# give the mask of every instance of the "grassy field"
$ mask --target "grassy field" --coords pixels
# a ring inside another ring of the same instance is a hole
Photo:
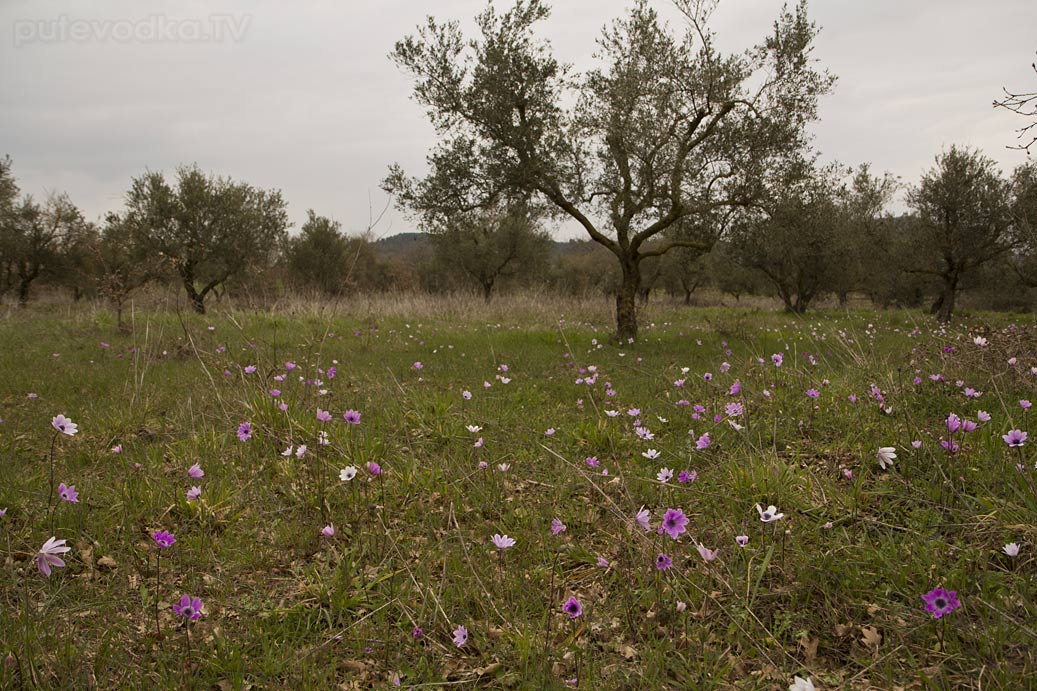
[[[1037,679],[1037,509],[1033,441],[1012,447],[1002,438],[1012,430],[1035,431],[1022,400],[1037,399],[1037,344],[1032,316],[969,314],[967,326],[938,329],[920,313],[830,312],[796,319],[774,312],[652,307],[636,344],[612,344],[605,306],[523,306],[500,301],[490,305],[318,309],[185,315],[167,311],[133,314],[132,329],[120,331],[107,312],[63,307],[6,313],[0,324],[0,550],[0,688],[562,689],[787,689],[798,674],[819,689],[1026,689]],[[922,596],[939,587],[955,593],[961,607],[935,618]],[[70,547],[44,576],[38,551],[52,535]],[[201,617],[180,608],[184,594],[201,599]],[[60,413],[79,427],[73,436],[51,425]],[[883,470],[877,454],[891,446],[897,458]],[[162,548],[153,535],[170,531],[176,543]],[[783,517],[765,522],[760,512],[772,504]],[[495,534],[515,539],[510,548],[494,545]]]

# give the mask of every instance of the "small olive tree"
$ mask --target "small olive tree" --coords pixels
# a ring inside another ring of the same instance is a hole
[[[940,282],[940,293],[931,308],[939,321],[947,322],[952,318],[957,294],[964,278],[978,268],[1009,251],[1012,243],[1010,232],[1012,225],[1010,184],[1000,174],[993,160],[973,149],[953,147],[936,157],[936,166],[924,174],[919,184],[908,192],[908,202],[915,215],[913,233],[915,249],[911,271],[932,276]]]
[[[181,281],[195,311],[204,314],[206,296],[229,279],[269,265],[286,235],[288,224],[285,204],[279,191],[260,190],[247,184],[204,174],[195,166],[178,168],[175,188],[167,182],[161,172],[149,172],[133,180],[126,202],[125,220],[132,232],[134,246],[150,255],[160,255],[168,261]]]

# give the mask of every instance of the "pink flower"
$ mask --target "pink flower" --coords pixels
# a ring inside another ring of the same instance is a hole
[[[328,538],[333,537],[335,533],[335,529],[333,524],[328,524],[321,529],[321,536]]]
[[[200,496],[201,492],[201,488],[198,486],[192,486],[186,494],[187,500],[192,500],[196,499]]]
[[[459,625],[453,632],[453,641],[456,647],[460,648],[464,646],[468,639],[468,631],[465,626]]]
[[[52,419],[52,426],[58,431],[69,436],[74,436],[78,431],[78,425],[61,414],[59,414]]]
[[[249,422],[244,422],[239,425],[237,432],[237,437],[239,441],[244,442],[251,438],[253,432],[251,426]]]
[[[697,543],[697,550],[702,558],[706,561],[710,562],[716,559],[719,550],[715,550],[711,551],[701,543]]]
[[[635,517],[635,522],[646,531],[650,530],[650,512],[643,505]]]
[[[664,515],[663,520],[658,530],[660,534],[664,532],[670,536],[674,540],[678,539],[680,535],[686,531],[686,526],[689,521],[681,509],[667,509]]]
[[[491,539],[494,545],[500,550],[508,549],[516,544],[516,540],[506,535],[494,534]]]
[[[558,519],[554,518],[551,525],[551,530],[553,535],[557,535],[561,533],[566,531],[567,526]]]
[[[70,551],[70,547],[65,546],[66,539],[58,540],[54,537],[50,537],[43,545],[39,551],[35,556],[35,561],[40,572],[48,578],[51,574],[51,567],[63,568],[66,565],[63,559],[58,555],[64,554]]]
[[[199,463],[196,463],[189,468],[188,473],[189,477],[196,479],[202,478],[205,474]]]
[[[199,619],[201,616],[202,603],[200,599],[196,597],[193,598],[185,593],[182,597],[179,603],[172,606],[174,612],[182,616],[190,621]]]
[[[73,503],[78,503],[78,493],[74,485],[67,486],[63,483],[59,483],[58,492],[59,495],[62,500]]]
[[[316,414],[316,419],[320,422],[325,423],[331,421],[331,415],[329,411],[318,408]]]

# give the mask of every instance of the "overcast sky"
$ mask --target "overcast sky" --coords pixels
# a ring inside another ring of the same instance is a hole
[[[172,172],[178,164],[195,162],[206,170],[284,192],[296,230],[310,208],[339,220],[347,230],[362,230],[387,201],[378,184],[390,163],[398,161],[410,172],[420,172],[435,135],[421,108],[410,99],[412,82],[386,57],[396,40],[411,32],[429,13],[467,23],[485,6],[485,0],[441,0],[437,2],[330,0],[0,0],[0,155],[11,154],[21,190],[36,195],[65,190],[92,220],[120,207],[131,178],[148,169]],[[821,121],[812,128],[823,158],[850,164],[867,162],[913,183],[943,147],[958,143],[978,147],[1009,171],[1026,156],[1008,149],[1022,120],[990,105],[1003,87],[1037,91],[1037,79],[1030,67],[1037,50],[1037,3],[1032,0],[813,0],[810,14],[822,28],[813,55],[839,79],[834,92],[821,102]],[[543,30],[561,61],[590,66],[600,28],[631,4],[620,0],[558,0]],[[724,50],[747,48],[767,32],[782,3],[774,0],[722,0],[712,25]],[[410,230],[414,226],[393,210],[375,230],[382,236]],[[681,23],[668,2],[657,0],[654,5],[675,24]],[[558,237],[576,234],[564,227]]]

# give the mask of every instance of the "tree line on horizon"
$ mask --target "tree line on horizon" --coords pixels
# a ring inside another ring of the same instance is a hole
[[[1037,277],[1037,163],[1028,159],[1006,177],[982,151],[951,145],[913,185],[860,166],[822,165],[804,129],[836,81],[809,56],[816,30],[804,1],[781,11],[770,34],[742,53],[721,54],[707,25],[715,3],[677,0],[687,24],[676,33],[642,0],[602,32],[598,67],[579,75],[557,62],[534,28],[551,14],[540,0],[521,0],[501,15],[491,6],[476,18],[477,36],[466,38],[457,22],[428,21],[396,45],[390,57],[415,80],[414,94],[440,135],[424,177],[413,177],[394,164],[381,184],[428,238],[430,251],[386,257],[370,234],[346,235],[337,221],[310,210],[298,234],[291,235],[282,194],[183,166],[171,181],[154,171],[133,179],[123,208],[90,223],[64,193],[40,201],[19,193],[10,158],[0,159],[0,292],[26,305],[36,284],[64,287],[74,297],[105,296],[118,313],[134,291],[150,282],[177,283],[194,309],[204,313],[208,299],[230,290],[303,290],[333,298],[376,290],[477,291],[487,300],[502,289],[533,284],[571,293],[599,292],[615,297],[618,337],[637,335],[637,305],[662,289],[687,301],[705,285],[726,293],[775,295],[789,312],[803,313],[821,297],[863,295],[879,306],[928,307],[940,321],[951,321],[960,293],[970,291],[991,308],[1032,309]],[[581,226],[588,238],[559,250],[548,230],[564,218]],[[907,212],[892,213],[892,198],[905,190]]]

